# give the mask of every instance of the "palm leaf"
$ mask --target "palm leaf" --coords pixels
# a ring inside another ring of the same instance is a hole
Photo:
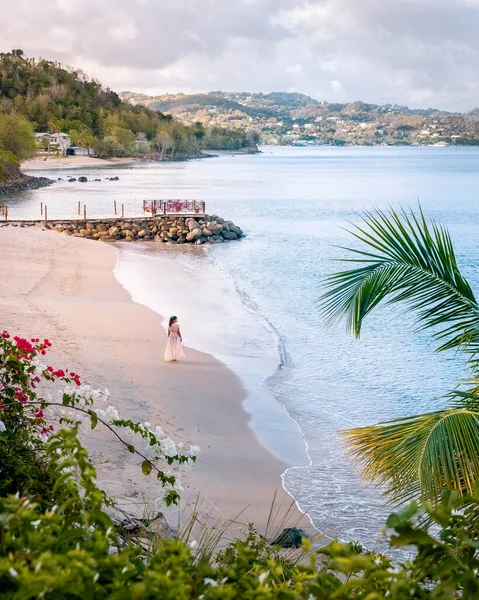
[[[409,309],[416,311],[419,325],[423,328],[435,328],[434,336],[442,341],[438,350],[459,347],[469,352],[473,361],[479,350],[479,306],[467,281],[460,272],[450,236],[446,229],[434,223],[429,226],[421,210],[418,218],[413,212],[409,216],[403,209],[399,214],[392,209],[387,213],[379,210],[374,213],[365,213],[363,226],[355,226],[351,233],[370,249],[366,250],[346,249],[356,256],[345,261],[361,265],[356,268],[334,274],[326,280],[327,290],[320,299],[321,309],[328,322],[336,322],[346,318],[348,328],[359,338],[364,318],[383,300],[388,304],[405,303]]]
[[[461,402],[458,397],[457,406],[451,409],[391,421],[373,426],[351,429],[342,432],[349,454],[363,469],[364,477],[383,488],[392,501],[399,503],[415,499],[438,501],[443,489],[456,489],[462,496],[473,493],[475,481],[479,478],[479,402],[474,407],[461,408]]]

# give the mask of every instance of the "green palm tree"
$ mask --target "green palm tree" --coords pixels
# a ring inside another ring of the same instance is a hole
[[[436,501],[444,489],[455,489],[462,495],[470,494],[479,475],[479,306],[470,286],[459,270],[450,236],[444,227],[426,221],[421,209],[419,214],[380,210],[366,213],[360,226],[353,226],[352,235],[363,244],[363,249],[347,249],[354,255],[346,261],[354,264],[354,268],[329,276],[326,281],[327,290],[320,300],[321,309],[328,322],[334,323],[345,319],[349,330],[359,338],[364,318],[380,303],[402,304],[413,313],[420,328],[430,329],[438,344],[437,351],[454,350],[465,353],[472,374],[468,389],[456,389],[448,394],[448,407],[443,410],[344,431],[342,435],[350,455],[362,467],[365,478],[384,488],[391,500],[398,503],[414,499]]]

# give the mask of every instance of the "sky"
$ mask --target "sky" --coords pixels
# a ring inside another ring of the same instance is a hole
[[[375,103],[396,103],[416,107],[432,107],[456,111],[467,111],[479,106],[479,0],[0,0],[0,52],[20,47],[29,56],[48,58],[81,69],[118,92],[127,90],[149,94],[206,92],[212,90],[262,92],[285,91],[305,93],[321,101],[344,102],[359,100]]]

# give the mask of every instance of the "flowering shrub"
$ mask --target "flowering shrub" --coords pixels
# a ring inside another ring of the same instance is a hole
[[[193,446],[188,449],[166,437],[159,426],[153,428],[150,423],[135,422],[121,417],[115,407],[109,405],[103,410],[96,406],[109,398],[109,390],[96,390],[82,383],[80,376],[68,369],[57,369],[42,362],[51,345],[49,340],[33,339],[29,340],[3,332],[0,337],[0,445],[21,445],[16,449],[17,465],[12,465],[13,457],[0,463],[0,490],[4,493],[22,491],[39,475],[43,467],[43,446],[54,433],[57,426],[75,427],[87,416],[93,430],[100,424],[109,429],[128,450],[140,458],[142,471],[146,476],[153,472],[165,490],[165,500],[168,505],[178,501],[181,485],[177,475],[181,471],[188,470],[195,461],[200,448]],[[27,467],[22,451],[33,457],[38,473],[22,473],[21,466]],[[133,444],[124,440],[118,431],[125,428],[137,435],[138,443]]]

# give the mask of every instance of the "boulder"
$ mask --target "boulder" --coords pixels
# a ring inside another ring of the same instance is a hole
[[[224,241],[222,236],[220,235],[214,235],[209,239],[210,243],[221,243]]]
[[[206,228],[202,230],[202,235],[208,237],[210,237],[214,234],[208,229]]]
[[[86,223],[85,228],[86,229],[90,231],[96,230],[95,229],[95,225],[94,225],[90,223]]]
[[[230,231],[234,233],[238,236],[238,238],[242,236],[243,235],[243,231],[237,226],[234,225],[230,227]]]
[[[137,236],[141,238],[144,238],[146,234],[146,231],[142,229],[143,230],[138,231]]]
[[[111,181],[118,181],[119,179],[119,177],[117,176],[113,176],[115,177],[105,178],[108,179]]]
[[[223,238],[227,240],[237,240],[238,238],[238,237],[235,232],[229,231],[223,231],[222,234]]]
[[[76,178],[70,178],[69,177],[68,182],[75,182],[77,181]]]
[[[196,220],[192,219],[188,221],[187,225],[190,232],[196,229],[200,229],[200,225]]]
[[[283,529],[279,536],[270,544],[273,546],[280,546],[283,548],[299,548],[303,545],[302,540],[303,538],[310,539],[304,530],[294,527],[292,528],[287,528]]]
[[[90,235],[90,231],[87,229],[82,228],[82,229],[79,230],[79,234],[83,237]]]
[[[78,182],[86,182],[88,181],[87,177],[83,176],[81,176],[78,178]]]
[[[196,245],[201,245],[205,243],[206,243],[207,239],[206,237],[200,236],[195,242]]]
[[[120,231],[119,227],[115,226],[113,226],[108,229],[108,234],[113,237],[117,235]]]
[[[199,228],[195,228],[187,234],[186,239],[189,242],[194,242],[198,240],[202,235],[202,230]]]
[[[186,238],[187,237],[183,235],[179,237],[177,241],[178,244],[183,244],[187,242]]]
[[[106,225],[102,223],[98,223],[97,225],[96,223],[96,230],[99,232],[106,232],[107,230],[107,229]]]
[[[104,231],[99,231],[101,232],[94,233],[93,236],[96,239],[98,239],[102,237],[106,237],[108,236],[108,232]]]
[[[126,238],[131,237],[133,237],[133,232],[131,230],[127,229],[123,229],[121,232],[121,235]]]

